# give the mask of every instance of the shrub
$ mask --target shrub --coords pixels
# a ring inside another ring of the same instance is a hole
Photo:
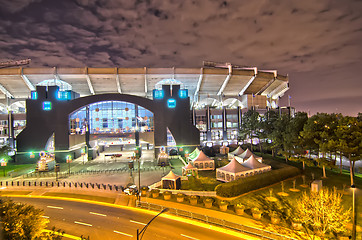
[[[185,196],[183,193],[178,193],[177,196],[177,198],[181,198]]]
[[[257,189],[268,186],[286,179],[300,174],[301,170],[295,167],[288,166],[283,168],[274,170],[264,173],[245,178],[238,179],[238,180],[226,183],[220,184],[215,188],[216,192],[218,196],[227,197],[231,197],[238,196],[244,193]]]
[[[243,209],[245,209],[245,205],[241,204],[242,203],[238,203],[234,205],[234,208]]]

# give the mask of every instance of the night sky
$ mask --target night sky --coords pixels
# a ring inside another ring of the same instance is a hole
[[[31,67],[202,67],[202,60],[232,63],[241,66],[255,66],[263,70],[277,70],[281,74],[289,74],[290,88],[280,102],[286,106],[288,94],[291,96],[291,104],[299,111],[308,111],[312,114],[319,112],[337,112],[354,116],[362,110],[362,0],[247,0],[144,0],[11,0],[0,0],[0,60],[32,58]]]

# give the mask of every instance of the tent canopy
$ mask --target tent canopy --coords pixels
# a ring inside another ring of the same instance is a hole
[[[175,181],[181,177],[173,173],[172,169],[168,174],[161,179],[162,180],[171,180]]]
[[[238,162],[234,157],[228,164],[222,167],[217,169],[217,170],[221,170],[227,172],[233,173],[237,173],[247,171],[253,170],[249,168],[244,166]]]
[[[196,148],[189,156],[189,159],[193,162],[198,162],[209,161],[213,161],[213,160],[207,157],[203,152]]]
[[[237,155],[239,155],[243,153],[244,151],[239,145],[234,151],[230,152],[230,154]]]
[[[265,168],[271,168],[270,166],[259,162],[254,156],[255,155],[251,155],[244,163],[241,164],[244,166],[252,169]]]
[[[192,165],[190,161],[186,166],[183,167],[183,169],[188,170],[196,170],[197,168]]]

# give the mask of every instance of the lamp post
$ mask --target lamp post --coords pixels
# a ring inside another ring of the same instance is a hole
[[[161,214],[168,211],[170,209],[166,208],[164,209],[150,220],[141,230],[140,232],[138,228],[137,231],[137,240],[142,240],[142,238],[147,228],[153,220]]]
[[[357,221],[356,212],[356,197],[355,195],[356,189],[355,185],[353,185],[351,186],[352,192],[352,202],[353,200],[352,207],[352,211],[353,213],[352,222],[353,220],[352,225],[353,223],[352,228],[352,238],[350,239],[355,240],[356,238],[356,225]]]
[[[3,170],[4,178],[6,176],[5,172],[5,168],[7,165],[7,163],[5,159],[1,159],[0,162],[1,160],[1,166],[3,166]]]

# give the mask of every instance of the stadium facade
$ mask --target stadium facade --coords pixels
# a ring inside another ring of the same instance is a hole
[[[8,143],[16,149],[17,161],[28,161],[32,153],[44,150],[55,152],[58,161],[63,162],[68,154],[76,157],[87,149],[89,159],[101,151],[118,151],[141,144],[143,148],[154,149],[156,153],[163,146],[170,148],[194,148],[199,145],[236,143],[238,131],[241,127],[242,113],[251,108],[262,112],[268,109],[279,109],[278,100],[288,89],[288,77],[277,73],[277,71],[265,71],[254,68],[234,68],[230,65],[225,68],[16,68],[0,69],[0,130],[1,144]]]

